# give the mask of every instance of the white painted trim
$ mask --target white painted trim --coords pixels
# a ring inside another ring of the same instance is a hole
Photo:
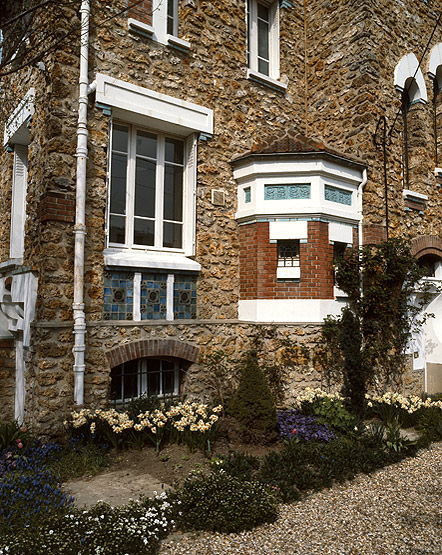
[[[29,138],[19,138],[18,135],[21,127],[26,125],[26,123],[31,116],[35,113],[35,88],[30,88],[10,117],[5,125],[3,144],[14,143],[18,142],[22,144],[29,144]]]
[[[253,300],[239,300],[239,320],[258,322],[283,322],[292,323],[296,322],[315,323],[321,323],[327,315],[339,316],[342,307],[346,305],[345,301],[330,299],[258,299]]]
[[[288,222],[283,221],[279,222],[269,222],[269,240],[280,240],[303,239],[308,240],[308,226],[307,221],[294,221]]]
[[[427,103],[427,94],[425,82],[421,69],[419,67],[419,63],[414,53],[410,53],[402,57],[398,64],[396,66],[394,72],[394,87],[401,92],[406,88],[406,82],[409,78],[413,78],[416,84],[414,90],[410,89],[409,94],[411,103],[422,102]]]
[[[180,50],[184,50],[187,51],[191,49],[191,43],[185,40],[173,35],[168,34],[167,37],[167,44]]]
[[[343,224],[336,222],[329,222],[329,241],[345,243],[352,245],[353,243],[353,226]]]
[[[423,201],[428,201],[428,196],[424,194],[416,192],[409,190],[403,190],[403,194],[404,198],[412,200],[413,198],[416,199]]]
[[[170,270],[177,271],[181,270],[194,271],[201,271],[201,265],[195,261],[188,258],[185,255],[176,253],[165,253],[142,251],[138,251],[127,249],[114,249],[108,248],[103,253],[105,266],[114,267],[140,268],[147,269]]]
[[[16,144],[14,147],[14,163],[12,193],[11,220],[10,242],[9,259],[19,258],[23,258],[24,248],[25,225],[26,215],[26,206],[28,155],[28,147]]]
[[[174,274],[168,274],[167,279],[166,302],[166,320],[170,321],[174,320]]]
[[[128,18],[128,23],[129,29],[130,29],[136,32],[140,31],[151,36],[154,34],[154,28],[151,26],[145,23],[132,18]]]
[[[133,293],[133,321],[141,321],[141,272],[134,272]]]
[[[266,75],[253,70],[249,68],[247,71],[247,78],[251,80],[256,81],[262,84],[268,85],[279,90],[284,91],[288,88],[288,83],[273,78]]]
[[[279,4],[276,0],[272,2],[264,0],[248,0],[250,3],[248,28],[250,33],[248,38],[249,46],[249,69],[247,77],[258,80],[284,90],[288,86],[278,81],[279,76],[280,54],[279,25]],[[269,8],[269,75],[261,74],[258,70],[258,3],[265,5]]]
[[[296,267],[277,267],[277,279],[300,279],[300,267],[298,266]]]
[[[130,83],[112,77],[107,75],[98,73],[96,77],[97,84],[96,97],[96,103],[102,103],[133,114],[137,114],[139,125],[144,124],[139,119],[140,115],[146,117],[146,124],[158,128],[158,123],[166,122],[183,129],[187,134],[195,131],[213,134],[213,110],[187,101],[182,100]]]
[[[440,71],[438,77],[437,73],[438,69],[442,66],[442,43],[437,43],[432,49],[430,55],[428,70],[428,74],[431,79],[438,79],[438,87],[440,91],[442,88],[442,75]]]

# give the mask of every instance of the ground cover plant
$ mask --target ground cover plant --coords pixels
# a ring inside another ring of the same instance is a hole
[[[442,420],[442,400],[405,397],[391,393],[382,396],[366,395],[367,406],[372,422],[364,425],[347,412],[339,394],[332,394],[316,389],[307,389],[298,397],[294,408],[278,412],[279,434],[286,444],[279,451],[270,448],[265,456],[257,457],[238,452],[212,458],[210,473],[195,472],[170,496],[163,495],[153,500],[146,499],[114,509],[102,503],[82,512],[59,490],[60,476],[71,476],[76,461],[84,460],[83,468],[100,467],[102,453],[97,444],[95,435],[101,424],[99,417],[88,419],[89,414],[77,413],[86,420],[76,428],[79,433],[68,445],[35,442],[29,435],[23,444],[20,437],[14,437],[18,425],[11,426],[10,444],[0,452],[0,555],[37,555],[45,553],[82,554],[156,554],[160,539],[177,526],[183,530],[212,530],[227,533],[243,530],[277,519],[279,501],[291,502],[314,490],[329,486],[335,482],[350,479],[360,472],[366,473],[416,453],[418,445],[403,436],[401,430],[404,422],[417,427],[428,442],[440,438],[438,429]],[[138,424],[145,417],[153,424],[163,421],[157,411],[162,409],[152,407],[133,419]],[[180,409],[167,415],[171,405],[162,413],[174,422],[180,422],[183,430],[190,427]],[[135,425],[123,426],[129,418],[127,414],[108,425],[131,431]],[[211,412],[196,405],[186,413],[195,416],[198,408],[210,419]],[[103,435],[101,442],[110,440]],[[65,460],[67,469],[61,470]]]

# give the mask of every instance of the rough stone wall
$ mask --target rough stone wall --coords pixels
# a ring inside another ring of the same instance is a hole
[[[239,291],[239,233],[234,217],[236,206],[236,184],[232,177],[231,158],[247,151],[264,136],[274,136],[289,127],[324,140],[329,146],[365,161],[369,165],[368,180],[364,193],[364,232],[374,241],[383,236],[384,214],[382,151],[372,143],[378,117],[384,113],[392,124],[400,104],[400,96],[393,88],[393,71],[401,56],[413,51],[418,56],[442,6],[440,0],[433,3],[391,0],[307,2],[307,49],[304,53],[304,28],[303,11],[297,8],[280,8],[280,40],[281,80],[289,82],[285,93],[247,79],[245,1],[198,0],[180,3],[180,36],[192,44],[188,53],[158,43],[128,30],[127,16],[116,16],[126,2],[92,1],[90,64],[90,80],[98,72],[214,109],[215,129],[213,138],[198,143],[197,222],[196,260],[203,265],[198,284],[198,321],[153,326],[103,322],[103,251],[105,240],[106,177],[109,119],[95,104],[93,94],[89,99],[89,154],[87,172],[85,307],[88,323],[86,362],[86,403],[104,405],[110,380],[105,350],[121,343],[144,337],[174,337],[201,346],[203,350],[222,348],[232,357],[243,350],[254,326],[236,322]],[[22,98],[31,85],[36,88],[36,112],[30,124],[25,264],[38,268],[39,285],[36,318],[27,365],[28,411],[42,428],[56,425],[72,405],[73,391],[72,357],[73,245],[73,225],[70,217],[63,221],[48,209],[48,199],[63,198],[71,208],[75,195],[75,160],[79,55],[78,41],[72,40],[45,60],[45,73],[31,67],[6,81],[16,99]],[[399,117],[388,153],[388,170],[391,228],[394,234],[439,234],[441,213],[434,174],[431,104],[413,106],[409,113],[410,188],[430,196],[424,213],[405,211],[402,193],[402,123]],[[0,157],[0,236],[0,262],[8,259],[12,171],[11,155],[1,152]],[[301,386],[317,382],[320,377],[301,364],[289,376],[292,383]],[[201,365],[192,367],[186,387],[192,395],[202,394],[204,378]],[[315,332],[299,327],[279,329],[310,343]],[[224,189],[227,198],[224,207],[211,204],[211,189]],[[304,121],[305,94],[308,102],[308,122]],[[304,82],[304,54],[307,60],[307,83]],[[327,276],[323,286],[332,287]],[[428,51],[422,66],[428,63]],[[436,34],[430,47],[438,41]]]
[[[394,69],[402,57],[412,52],[420,59],[437,19],[441,2],[432,3],[403,1],[372,0],[368,2],[310,2],[308,8],[308,68],[309,124],[310,133],[319,136],[330,145],[345,153],[357,156],[368,164],[368,181],[364,191],[364,220],[366,224],[385,226],[385,213],[382,148],[374,146],[373,137],[379,117],[385,114],[390,128],[395,120],[392,142],[387,148],[388,170],[388,185],[391,235],[405,234],[412,236],[440,230],[440,206],[434,174],[434,147],[432,109],[433,83],[426,75],[431,48],[440,41],[440,35],[436,32],[421,65],[424,76],[429,100],[428,105],[418,104],[410,107],[408,116],[409,188],[403,182],[403,120],[398,111],[401,104],[401,94],[394,89]],[[429,199],[423,215],[418,210],[406,211],[402,191],[404,187],[428,195]]]

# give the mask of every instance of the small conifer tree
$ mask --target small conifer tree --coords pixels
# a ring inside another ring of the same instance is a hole
[[[275,439],[276,417],[277,419],[275,403],[263,373],[258,363],[256,350],[251,350],[245,354],[242,365],[239,385],[237,391],[230,404],[229,411],[230,415],[237,421],[243,438],[246,442],[259,442],[266,443]]]

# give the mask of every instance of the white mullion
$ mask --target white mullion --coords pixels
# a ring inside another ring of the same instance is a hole
[[[128,149],[128,162],[126,190],[126,245],[129,247],[133,247],[134,217],[135,187],[136,148],[136,130],[129,126]]]
[[[174,274],[168,274],[167,279],[166,302],[166,320],[174,320],[173,293],[174,295]]]
[[[155,230],[154,245],[158,248],[163,248],[163,222],[164,200],[164,183],[165,167],[164,169],[165,161],[165,139],[163,135],[158,135],[156,179],[155,214]]]
[[[249,47],[250,55],[250,68],[254,71],[258,71],[258,28],[257,21],[258,17],[257,0],[250,0],[250,43]]]
[[[133,320],[137,321],[141,321],[141,272],[134,272],[133,293]]]
[[[108,248],[110,241],[110,209],[111,187],[111,180],[112,158],[113,152],[112,148],[113,140],[113,124],[112,113],[111,113],[109,125],[110,125],[110,129],[108,135],[108,143],[107,147],[108,156],[106,172],[107,207],[107,211],[105,225],[105,229],[106,245]]]
[[[147,393],[148,390],[147,385],[147,363],[146,359],[143,359],[138,361],[138,376],[140,388],[139,386],[139,395],[142,395],[143,393]]]
[[[280,68],[280,56],[279,33],[279,6],[277,2],[274,2],[269,8],[269,17],[270,15],[269,28],[269,74],[272,78],[277,79],[279,78]]]

